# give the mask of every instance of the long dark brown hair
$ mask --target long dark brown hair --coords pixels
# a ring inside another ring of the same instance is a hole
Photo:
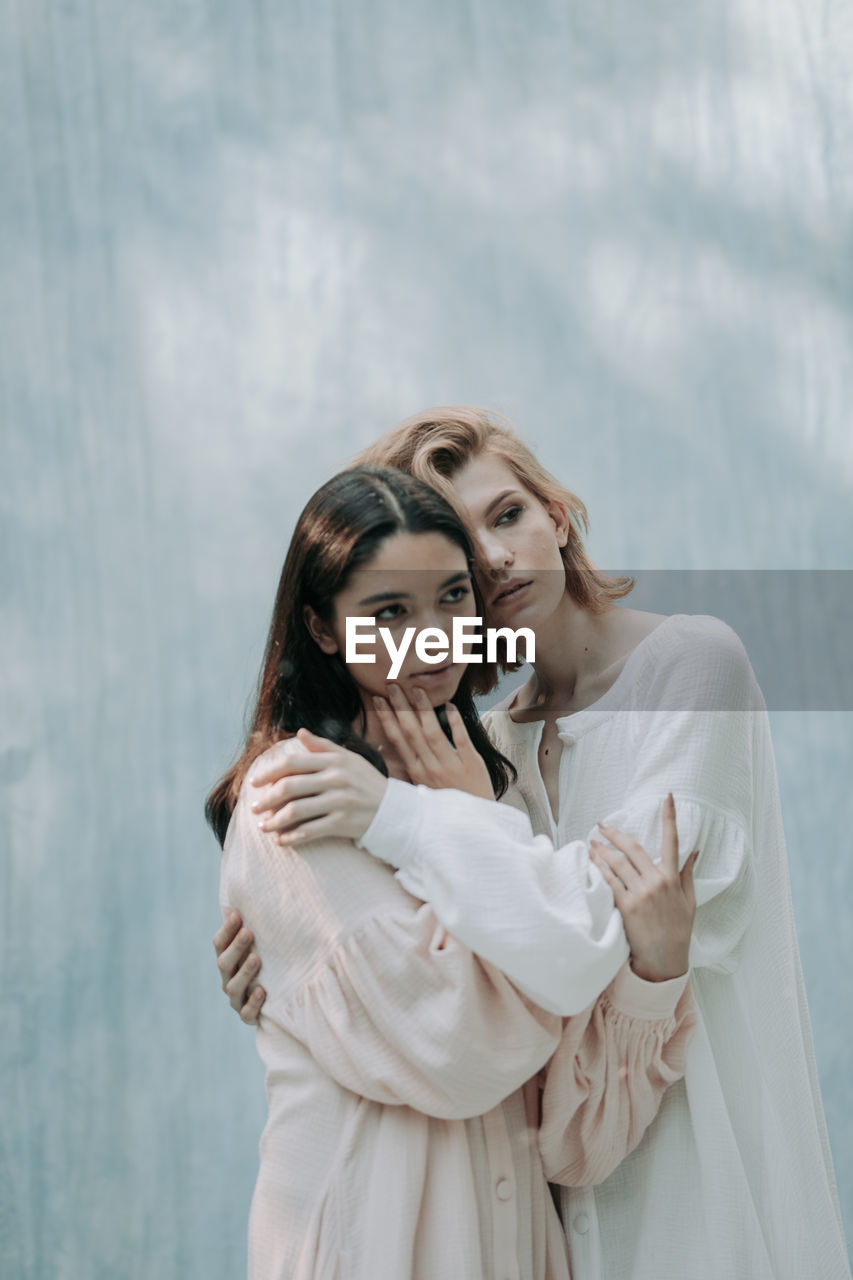
[[[359,752],[384,773],[388,771],[379,753],[364,740],[366,719],[359,689],[339,654],[324,654],[309,632],[304,615],[308,605],[324,623],[331,622],[335,598],[346,586],[353,571],[369,563],[384,541],[396,533],[439,532],[460,548],[471,564],[474,549],[464,524],[447,501],[422,481],[399,471],[363,465],[337,474],[314,494],[299,517],[282,570],[269,631],[250,731],[241,755],[208,795],[204,812],[221,845],[245,777],[254,759],[275,741],[294,735],[301,726]],[[502,795],[516,770],[493,746],[481,724],[474,705],[474,695],[488,691],[498,679],[495,665],[468,665],[453,698],[473,744],[484,759],[496,794]],[[482,604],[474,587],[478,613],[482,616]]]

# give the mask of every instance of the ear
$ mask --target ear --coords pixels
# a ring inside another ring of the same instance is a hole
[[[561,548],[567,545],[570,525],[567,508],[562,504],[555,501],[550,501],[547,508],[549,516],[554,524],[558,543]]]
[[[339,647],[328,625],[324,623],[310,606],[306,605],[303,610],[303,619],[308,630],[315,642],[324,653],[330,655],[338,652]]]

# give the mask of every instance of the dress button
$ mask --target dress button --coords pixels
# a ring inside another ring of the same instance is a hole
[[[579,1234],[583,1235],[588,1231],[590,1223],[588,1215],[584,1212],[579,1212],[573,1220],[573,1226],[575,1231]]]
[[[510,1200],[513,1194],[512,1182],[507,1178],[500,1178],[496,1185],[496,1193],[498,1198],[502,1201],[506,1201]]]

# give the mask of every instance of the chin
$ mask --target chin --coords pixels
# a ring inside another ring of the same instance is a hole
[[[499,627],[510,627],[514,629],[524,626],[531,628],[535,633],[538,626],[546,624],[558,608],[564,593],[554,594],[553,598],[543,597],[544,593],[539,592],[534,596],[532,592],[529,599],[520,601],[515,608],[497,611],[486,620],[488,625]]]
[[[420,688],[427,696],[433,708],[441,706],[453,697],[458,689],[462,674],[457,667],[451,666],[445,671],[437,672],[426,677],[412,678],[407,682],[407,693],[411,694],[415,688]]]

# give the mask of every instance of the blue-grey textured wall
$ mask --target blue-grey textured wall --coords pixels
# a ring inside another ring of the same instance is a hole
[[[482,402],[511,414],[554,470],[589,502],[594,557],[614,568],[853,568],[851,57],[853,30],[844,0],[810,6],[791,0],[557,2],[266,0],[6,0],[0,16],[0,415],[3,457],[2,616],[2,1106],[0,1110],[0,1270],[4,1277],[230,1279],[244,1270],[245,1228],[265,1099],[252,1039],[220,997],[210,941],[217,919],[218,851],[201,823],[201,798],[236,746],[284,548],[301,502],[356,449],[405,414],[436,402]],[[852,1056],[847,995],[851,956],[851,714],[789,710],[774,717],[795,898],[821,1072],[849,1230],[853,1225]]]

